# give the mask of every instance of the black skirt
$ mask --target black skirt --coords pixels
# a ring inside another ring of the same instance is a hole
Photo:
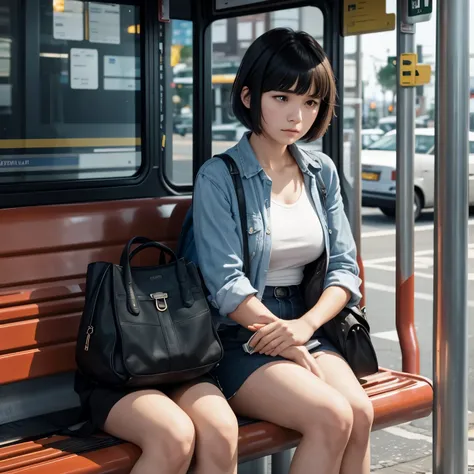
[[[171,384],[149,387],[113,389],[105,386],[99,386],[93,383],[80,372],[76,371],[74,388],[80,398],[82,410],[82,418],[90,421],[90,431],[103,430],[107,418],[111,410],[116,403],[125,396],[139,391],[152,389],[160,391],[168,396],[172,392],[184,384]],[[219,387],[212,375],[207,374],[185,383],[192,383],[196,384],[203,383],[209,383],[219,388]]]
[[[263,354],[255,353],[251,355],[242,350],[242,344],[248,341],[253,332],[239,325],[219,327],[219,334],[224,350],[224,357],[212,372],[226,399],[232,398],[250,375],[261,367],[271,362],[287,360],[280,356],[275,357]],[[276,317],[287,320],[297,319],[307,311],[299,286],[290,286],[288,287],[265,287],[262,302]],[[335,346],[327,339],[323,328],[319,328],[313,335],[310,340],[318,340],[320,344],[309,352],[313,353],[323,351],[340,354]]]

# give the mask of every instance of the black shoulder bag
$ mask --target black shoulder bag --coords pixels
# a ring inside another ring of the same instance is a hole
[[[379,367],[377,357],[370,336],[370,327],[366,317],[366,309],[355,306],[347,306],[340,313],[323,325],[324,332],[327,337],[341,353],[355,374],[359,379],[377,372]],[[323,293],[326,267],[327,262],[326,251],[320,258],[305,268],[303,281],[301,285],[306,305],[309,309],[315,305]],[[324,208],[326,205],[327,191],[322,177],[317,172],[316,177],[318,188]]]
[[[189,381],[210,371],[223,357],[223,349],[212,321],[210,311],[195,264],[177,258],[173,251],[164,245],[144,237],[135,237],[128,242],[123,251],[119,265],[106,262],[89,263],[86,280],[86,299],[79,329],[76,350],[76,360],[79,370],[95,383],[116,387],[141,387]],[[166,265],[163,258],[160,265],[144,267],[131,267],[131,259],[147,248],[156,248],[171,258]],[[131,252],[131,248],[135,243],[141,245]]]

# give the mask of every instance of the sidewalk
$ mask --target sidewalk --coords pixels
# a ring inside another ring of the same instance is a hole
[[[375,474],[432,474],[433,470],[432,457],[431,455],[404,463],[400,463],[395,465],[385,466],[381,465],[373,466],[371,472]],[[469,466],[468,473],[474,473],[474,414],[468,414],[468,420],[469,424],[468,459]]]

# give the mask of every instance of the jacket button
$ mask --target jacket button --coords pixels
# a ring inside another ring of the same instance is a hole
[[[332,229],[328,229],[329,234],[332,234]]]
[[[271,233],[271,229],[269,228],[267,228],[266,233],[268,235],[272,234]]]
[[[252,227],[249,228],[249,233],[252,234],[254,233],[254,228]]]

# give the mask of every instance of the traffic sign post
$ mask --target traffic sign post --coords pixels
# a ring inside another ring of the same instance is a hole
[[[433,0],[405,0],[404,23],[412,24],[429,21],[431,19],[433,8]]]

